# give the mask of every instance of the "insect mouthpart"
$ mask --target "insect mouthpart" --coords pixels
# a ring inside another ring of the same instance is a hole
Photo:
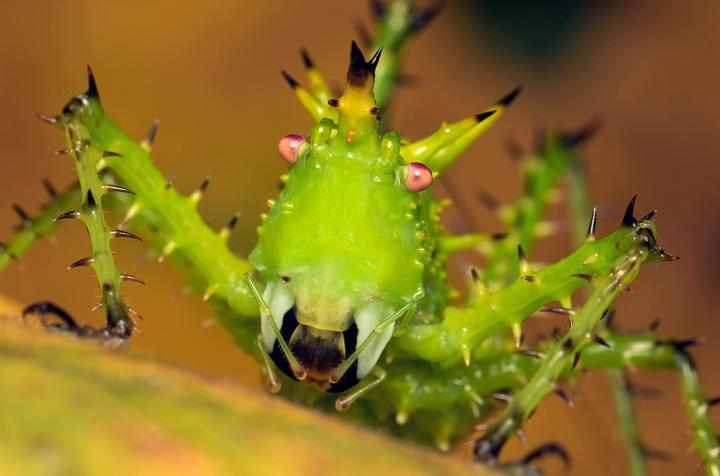
[[[306,372],[307,381],[315,384],[323,390],[334,393],[341,392],[354,386],[360,381],[357,375],[357,361],[339,377],[336,371],[356,349],[358,330],[354,323],[346,330],[342,332],[321,329],[298,323],[297,318],[297,308],[294,306],[285,313],[280,331],[282,336],[288,343],[290,351],[294,357]],[[292,379],[299,380],[291,367],[277,339],[269,356],[278,368]]]

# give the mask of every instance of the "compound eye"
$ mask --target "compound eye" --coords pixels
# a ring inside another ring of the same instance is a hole
[[[294,134],[290,134],[281,138],[278,144],[278,151],[283,160],[292,165],[296,163],[298,159],[300,150],[301,148],[306,142],[302,136]]]
[[[410,162],[405,167],[405,175],[404,179],[406,188],[411,191],[416,192],[422,191],[430,187],[433,178],[432,175],[432,171],[424,164],[417,162]]]

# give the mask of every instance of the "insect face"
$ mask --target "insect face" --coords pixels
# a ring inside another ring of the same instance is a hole
[[[415,193],[429,186],[431,174],[428,168],[405,163],[399,154],[400,138],[391,132],[381,139],[378,132],[377,108],[373,96],[374,71],[380,52],[367,62],[353,43],[347,85],[342,97],[329,103],[338,109],[338,122],[323,117],[314,128],[307,144],[298,136],[286,136],[279,143],[280,155],[292,165],[280,196],[274,201],[258,232],[258,243],[249,258],[267,284],[261,299],[268,305],[270,316],[262,321],[261,329],[263,346],[277,366],[291,377],[308,380],[329,391],[338,391],[351,387],[371,371],[392,336],[394,323],[424,293],[423,274],[425,263],[421,194]]]

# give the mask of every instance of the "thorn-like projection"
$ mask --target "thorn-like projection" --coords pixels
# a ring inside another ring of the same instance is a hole
[[[669,342],[677,352],[686,353],[687,349],[694,346],[702,344],[706,342],[706,338],[702,337],[697,337],[699,338],[694,338],[682,340],[670,340]]]
[[[94,260],[90,257],[86,257],[78,260],[70,264],[67,268],[67,270],[73,269],[79,267],[91,266]]]
[[[539,351],[530,349],[522,349],[518,351],[521,355],[523,355],[528,356],[536,359],[541,360],[545,357],[545,354]]]
[[[63,148],[64,149],[59,149],[54,152],[57,155],[69,155],[73,152],[69,149]]]
[[[572,316],[576,313],[573,309],[560,306],[555,306],[557,307],[546,307],[539,310],[539,312],[544,312],[560,314],[571,316]]]
[[[605,340],[600,336],[596,334],[593,334],[592,337],[593,342],[594,342],[604,347],[608,348],[612,348],[612,346]]]
[[[59,194],[49,179],[45,178],[43,179],[42,180],[42,184],[51,200],[56,200],[59,196]]]
[[[57,124],[58,120],[59,120],[58,117],[39,113],[36,113],[36,117],[42,121],[48,124],[53,125]]]
[[[490,395],[492,399],[507,403],[512,402],[513,399],[512,396],[506,393],[502,392],[495,392]]]
[[[654,388],[636,385],[632,383],[625,377],[625,387],[627,392],[631,397],[638,398],[658,398],[662,397],[663,393],[661,390]]]
[[[433,4],[422,10],[412,11],[411,18],[410,28],[413,33],[416,33],[424,28],[434,19],[444,6],[446,2],[445,0],[436,0]]]
[[[86,201],[85,203],[90,210],[95,209],[97,205],[95,198],[91,190],[88,190],[87,193],[86,197]]]
[[[115,192],[124,193],[128,194],[135,195],[135,192],[124,187],[116,184],[106,184],[102,186],[103,190],[107,191],[108,192]]]
[[[651,321],[651,322],[648,328],[650,332],[651,332],[655,333],[658,329],[661,323],[661,319],[660,318],[656,318]]]
[[[518,86],[499,100],[498,99],[497,104],[501,105],[504,107],[508,107],[516,98],[522,90],[522,86]]]
[[[129,281],[138,283],[142,285],[146,284],[144,281],[137,277],[129,274],[123,273],[121,274],[120,275],[120,279],[123,281]]]
[[[491,194],[484,190],[479,190],[476,195],[477,200],[487,209],[492,212],[496,212],[500,209],[500,204],[498,200]]]
[[[63,213],[54,218],[52,221],[55,222],[62,220],[71,219],[76,219],[80,217],[80,212],[78,211],[69,211],[64,213]]]
[[[595,241],[595,236],[597,224],[597,207],[593,207],[591,217],[586,236],[586,241]]]
[[[520,428],[518,428],[515,432],[515,434],[522,445],[525,446],[528,444],[528,439],[526,433]]]
[[[568,148],[575,148],[585,144],[593,137],[595,136],[602,127],[602,121],[598,118],[593,118],[575,132],[563,134],[561,137],[562,143]]]
[[[301,56],[303,61],[303,63],[306,69],[314,69],[315,66],[308,52],[305,48],[301,48],[300,51]]]
[[[12,206],[13,209],[20,219],[21,221],[19,228],[27,227],[32,224],[32,219],[28,213],[17,203],[13,203]]]
[[[219,235],[223,241],[227,241],[238,222],[240,216],[240,212],[236,212],[233,216],[229,222],[220,230]]]
[[[111,234],[113,238],[125,238],[134,239],[139,241],[143,241],[141,237],[133,233],[123,230],[117,229],[111,230]]]
[[[651,460],[655,460],[663,462],[669,462],[673,460],[673,455],[663,450],[655,449],[641,444],[640,450],[642,454],[646,459]]]
[[[205,178],[196,191],[191,194],[189,198],[194,205],[197,205],[201,200],[204,194],[209,186],[211,178],[210,176]]]
[[[486,111],[482,112],[476,115],[475,118],[478,123],[482,122],[495,114],[498,111],[493,109],[494,110]]]
[[[553,384],[553,393],[562,399],[568,406],[573,407],[574,403],[569,396],[561,386],[557,384]]]
[[[153,120],[153,121],[147,133],[145,138],[141,141],[140,145],[145,151],[149,153],[152,149],[152,147],[158,131],[160,123],[160,120],[157,118]]]
[[[627,206],[625,213],[622,220],[622,226],[634,228],[637,224],[637,220],[634,216],[634,209],[637,197],[637,195],[633,195],[632,199],[630,201]]]
[[[640,221],[648,221],[653,219],[654,217],[658,212],[658,211],[659,210],[655,209],[653,210],[652,210],[642,217],[641,216]]]
[[[543,445],[529,452],[520,462],[524,465],[528,465],[537,460],[551,455],[557,457],[562,461],[564,469],[570,468],[571,460],[566,450],[560,444],[552,442]]]
[[[115,157],[122,157],[122,154],[121,154],[117,152],[107,150],[103,150],[101,154],[102,158]]]
[[[100,103],[100,99],[98,90],[94,75],[91,68],[89,64],[87,66],[88,84],[88,88],[85,94],[87,97],[96,99]]]
[[[585,280],[591,283],[593,282],[594,278],[594,276],[588,274],[578,273],[579,274],[574,274],[571,276]]]
[[[387,9],[385,4],[379,0],[371,0],[370,4],[371,8],[371,12],[374,20],[377,21],[381,20],[385,14]]]
[[[573,360],[573,362],[571,366],[571,370],[575,370],[575,369],[577,366],[581,357],[581,352],[579,351],[574,355]]]
[[[286,71],[282,69],[281,73],[284,78],[293,90],[299,87],[299,83]]]
[[[383,48],[384,47],[380,46],[373,55],[367,63],[367,67],[370,72],[370,73],[374,75],[378,64],[380,60],[383,49]]]
[[[720,404],[720,397],[715,397],[708,399],[706,403],[707,403],[708,407],[710,407]]]
[[[521,244],[519,242],[517,245],[518,260],[519,258],[520,273],[523,274],[530,272],[530,265],[527,259]]]
[[[507,138],[503,143],[504,147],[510,158],[514,161],[519,161],[525,156],[525,152],[523,148],[518,141],[512,138]]]

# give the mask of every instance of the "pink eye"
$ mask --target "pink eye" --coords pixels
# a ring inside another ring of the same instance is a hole
[[[406,169],[405,184],[408,190],[415,192],[423,191],[431,185],[432,181],[432,171],[425,165],[418,162],[411,162],[406,165]]]
[[[300,148],[306,141],[301,135],[291,134],[281,138],[278,144],[278,151],[283,160],[292,165],[296,163],[298,158]]]

